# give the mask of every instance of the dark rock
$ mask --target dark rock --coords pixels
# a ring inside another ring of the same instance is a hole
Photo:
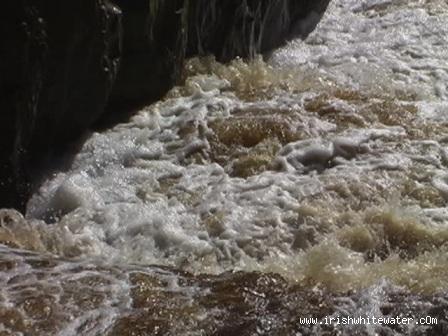
[[[312,1],[308,0],[136,0],[85,0],[67,1],[47,0],[7,0],[2,6],[0,17],[0,110],[0,207],[13,207],[23,210],[30,191],[29,182],[36,166],[42,163],[42,157],[76,139],[100,120],[106,124],[117,121],[118,111],[129,111],[158,99],[174,85],[180,76],[185,55],[215,54],[218,60],[227,61],[237,56],[248,57],[274,49],[294,37],[305,37],[315,26],[328,4],[329,0]]]
[[[66,1],[42,0],[7,1],[2,6],[0,21],[0,34],[2,38],[0,50],[0,107],[2,111],[0,117],[0,206],[23,208],[29,191],[28,180],[30,173],[29,168],[34,166],[52,148],[75,138],[84,132],[103,111],[118,69],[120,33],[120,10],[105,0],[88,0]]]
[[[246,58],[251,57],[258,53],[267,53],[294,38],[305,38],[316,26],[331,0],[229,0],[225,1],[219,0],[197,0],[190,2],[189,13],[189,40],[187,53],[189,56],[199,54],[214,54],[219,61],[228,61],[238,56]]]
[[[174,85],[180,76],[184,57],[186,53],[190,56],[214,53],[219,61],[227,61],[237,56],[250,57],[258,53],[269,52],[295,37],[306,37],[314,28],[325,10],[330,0],[311,1],[305,0],[225,0],[197,0],[193,1],[177,0],[168,1],[158,0],[136,0],[132,1],[113,0],[123,13],[123,54],[121,68],[109,102],[106,119],[119,111],[128,110],[158,99]]]
[[[120,7],[123,13],[123,51],[121,68],[111,96],[108,108],[113,113],[152,102],[166,93],[177,81],[181,73],[185,53],[186,39],[185,21],[184,0],[172,0],[168,1],[154,0],[150,1],[146,0],[116,0],[113,2]]]
[[[0,100],[1,104],[0,125],[0,206],[11,207],[22,203],[19,196],[24,190],[26,186],[23,177],[23,173],[20,160],[23,155],[24,144],[28,143],[35,119],[39,95],[42,88],[43,66],[47,57],[47,49],[45,25],[31,7],[25,7],[19,2],[10,1],[3,5],[0,20],[0,32],[2,39],[0,46]]]

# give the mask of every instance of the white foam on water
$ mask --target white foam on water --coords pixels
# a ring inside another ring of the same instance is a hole
[[[44,183],[28,204],[27,217],[39,233],[42,246],[59,255],[93,258],[115,262],[171,265],[198,273],[231,270],[274,270],[298,281],[311,276],[317,266],[305,268],[316,255],[334,258],[322,265],[330,270],[319,281],[334,289],[347,288],[342,281],[328,280],[337,273],[346,283],[368,285],[388,272],[390,260],[384,266],[376,265],[377,277],[370,274],[362,252],[343,246],[338,235],[351,225],[361,230],[347,233],[351,245],[360,239],[367,245],[375,245],[364,221],[371,209],[388,209],[392,199],[398,199],[395,206],[431,223],[436,217],[438,229],[447,230],[447,219],[434,188],[446,199],[448,184],[442,172],[448,162],[443,154],[447,151],[443,130],[424,139],[414,139],[419,127],[401,123],[388,124],[387,104],[381,120],[373,120],[361,110],[383,99],[393,101],[389,115],[399,120],[396,109],[412,104],[418,112],[407,120],[425,122],[445,121],[448,76],[446,40],[448,25],[447,5],[442,2],[363,1],[339,0],[333,2],[317,30],[305,41],[296,41],[276,53],[262,71],[264,80],[256,82],[263,90],[269,87],[269,72],[297,83],[291,90],[284,88],[256,99],[245,99],[231,81],[237,77],[239,85],[251,79],[246,68],[240,74],[237,67],[228,66],[230,75],[204,74],[189,78],[183,88],[168,96],[165,100],[144,108],[128,122],[105,132],[93,134],[76,156],[70,169],[59,173]],[[251,146],[240,146],[221,160],[214,159],[216,148],[212,140],[217,131],[211,124],[249,122],[246,126],[221,142],[239,141],[261,118],[278,118],[278,114],[288,122],[287,132],[301,135],[296,139],[280,144],[273,155],[264,157],[266,167],[246,176],[237,176],[228,164],[251,153]],[[367,98],[357,98],[358,102],[332,95],[339,88],[359,92]],[[307,108],[309,101],[318,101],[323,92],[329,96],[326,107]],[[250,113],[254,114],[252,121],[243,119]],[[337,118],[345,118],[351,122],[343,123]],[[407,194],[400,194],[408,183]],[[414,198],[416,192],[427,194]]]
[[[448,52],[446,48],[447,38],[447,2],[437,1],[424,3],[419,1],[373,1],[332,1],[325,18],[314,32],[305,42],[297,41],[274,55],[272,61],[275,65],[318,69],[320,73],[330,76],[339,82],[360,87],[364,90],[375,90],[382,89],[388,91],[400,90],[413,91],[421,97],[446,100],[448,72],[446,60]],[[391,82],[383,80],[387,77]]]
[[[295,41],[275,53],[267,64],[258,59],[249,65],[239,60],[226,66],[214,64],[210,73],[200,71],[161,101],[143,109],[128,122],[101,133],[93,133],[73,160],[71,167],[50,177],[30,199],[25,219],[17,212],[0,210],[0,241],[23,250],[0,247],[0,257],[5,271],[0,273],[0,307],[35,324],[32,314],[43,314],[53,322],[54,334],[102,335],[133,308],[131,292],[139,280],[130,278],[140,271],[149,277],[141,282],[152,292],[140,295],[151,299],[167,292],[173,301],[178,291],[189,308],[193,292],[203,290],[179,284],[180,275],[172,271],[139,265],[169,265],[196,273],[220,273],[227,270],[275,272],[309,289],[336,292],[357,291],[356,303],[347,296],[334,303],[337,316],[356,315],[384,316],[381,309],[387,293],[398,286],[420,293],[433,294],[447,289],[448,199],[448,113],[448,48],[448,6],[446,1],[356,0],[333,0],[323,20],[306,41]],[[342,331],[348,334],[359,332],[373,335],[380,330],[374,326],[348,326]],[[196,321],[213,317],[216,311],[199,308],[190,318]],[[20,308],[23,296],[36,311]],[[0,323],[0,331],[15,332],[7,324]],[[40,293],[52,293],[41,301],[33,301]],[[53,260],[55,254],[71,261]]]

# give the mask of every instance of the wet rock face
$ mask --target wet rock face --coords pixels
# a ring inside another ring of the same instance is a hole
[[[0,32],[3,40],[0,46],[0,100],[1,104],[0,125],[0,202],[1,206],[12,206],[18,203],[18,195],[24,188],[23,183],[16,183],[21,179],[22,173],[19,164],[25,142],[29,142],[29,134],[35,119],[36,110],[39,94],[42,89],[43,66],[47,55],[46,33],[43,22],[39,21],[39,16],[29,8],[25,8],[18,2],[10,1],[4,6],[0,16]]]
[[[179,0],[168,1],[158,0],[83,0],[64,2],[52,0],[6,1],[0,15],[0,33],[2,39],[0,53],[0,207],[13,207],[23,210],[30,191],[29,181],[34,174],[31,169],[40,163],[45,155],[75,139],[100,119],[114,122],[117,111],[128,111],[158,99],[168,91],[180,77],[185,55],[215,54],[218,60],[227,61],[237,56],[248,57],[260,52],[268,52],[294,37],[304,37],[314,28],[330,0],[313,1],[299,0],[197,0],[193,1]]]
[[[185,54],[186,32],[181,26],[185,25],[183,10],[185,0],[162,1],[158,0],[151,1],[141,0],[128,1],[124,0],[115,0],[114,3],[123,11],[123,50],[121,68],[110,99],[108,108],[112,113],[138,105],[152,102],[158,99],[170,89],[179,78]]]
[[[180,76],[185,54],[192,56],[204,54],[213,54],[221,61],[228,61],[236,57],[251,57],[258,53],[268,52],[282,45],[288,40],[298,37],[304,38],[313,30],[328,5],[329,0],[314,1],[280,0],[228,0],[224,1],[212,0],[199,0],[191,1],[179,0],[167,1],[155,0],[151,1],[143,0],[128,1],[122,0],[113,0],[123,13],[123,51],[120,70],[108,106],[108,114],[112,115],[158,99],[174,85]]]
[[[219,61],[228,61],[238,56],[243,57],[249,57],[259,53],[267,53],[284,44],[289,40],[295,38],[305,38],[316,26],[331,0],[321,0],[317,1],[307,0],[230,0],[226,1],[212,0],[198,0],[190,2],[189,13],[189,32],[188,55],[203,54],[214,54]]]
[[[2,111],[0,118],[0,205],[4,207],[12,206],[21,208],[26,198],[28,169],[53,147],[79,136],[102,113],[117,73],[119,64],[120,20],[120,10],[105,0],[85,0],[66,2],[32,0],[34,1],[9,1],[3,5],[0,21],[0,33],[2,40],[0,51],[0,104]]]

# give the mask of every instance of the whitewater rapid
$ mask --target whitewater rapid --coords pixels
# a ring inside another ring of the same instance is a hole
[[[142,109],[128,121],[102,132],[93,132],[73,158],[54,158],[65,163],[61,170],[48,176],[29,201],[25,216],[13,210],[0,210],[0,334],[5,335],[274,335],[442,335],[447,328],[448,247],[448,3],[440,0],[334,0],[316,30],[304,41],[294,41],[265,60],[260,57],[250,62],[238,60],[224,66],[211,58],[191,59],[185,67],[185,83],[171,90],[164,99]],[[438,318],[438,325],[349,325],[345,326],[299,325],[299,317],[352,317],[356,316]]]
[[[164,100],[143,109],[128,121],[102,133],[92,133],[68,168],[48,178],[29,201],[24,227],[9,233],[18,246],[67,257],[84,258],[122,264],[146,264],[167,265],[192,272],[217,274],[229,270],[256,270],[277,272],[294,282],[309,281],[339,291],[369,286],[385,277],[395,283],[412,287],[408,279],[429,268],[428,277],[419,281],[418,288],[430,291],[447,287],[442,275],[430,272],[448,264],[442,256],[448,236],[448,213],[445,207],[448,196],[447,99],[448,68],[447,59],[448,13],[445,1],[367,1],[339,0],[333,2],[323,20],[306,41],[295,41],[273,55],[267,63],[259,59],[249,63],[238,60],[229,65],[221,65],[210,59],[193,59],[186,67],[187,83],[172,90]]]

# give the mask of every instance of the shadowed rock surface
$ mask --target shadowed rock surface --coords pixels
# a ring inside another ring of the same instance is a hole
[[[28,194],[29,169],[54,147],[73,139],[82,134],[103,111],[118,70],[120,52],[119,48],[120,36],[120,11],[105,0],[82,0],[69,2],[47,1],[7,1],[2,7],[0,22],[0,32],[2,39],[0,50],[0,107],[2,111],[0,115],[0,206],[5,207],[14,207],[23,208]]]
[[[258,53],[266,53],[285,44],[289,40],[295,38],[306,38],[310,32],[314,29],[328,6],[329,0],[310,1],[284,0],[230,0],[226,1],[214,0],[199,0],[190,2],[189,13],[189,34],[188,55],[205,54],[214,54],[219,61],[229,61],[237,56],[243,57],[251,57]]]
[[[186,24],[183,12],[184,0],[162,1],[156,1],[138,0],[134,1],[117,0],[113,2],[120,7],[123,13],[123,49],[121,67],[110,98],[108,114],[129,110],[142,104],[153,102],[165,94],[176,82],[179,78],[183,63],[187,38],[185,30],[182,26]]]
[[[224,1],[146,0],[129,1],[87,0],[65,3],[49,0],[7,1],[3,6],[0,23],[2,42],[0,49],[0,107],[2,111],[0,118],[0,207],[13,207],[23,210],[30,193],[34,167],[41,165],[45,157],[79,137],[95,123],[102,126],[113,124],[137,108],[160,98],[179,80],[185,55],[213,54],[221,61],[228,61],[236,57],[251,57],[258,53],[266,53],[296,37],[306,37],[316,25],[330,0],[317,1],[267,0]]]

